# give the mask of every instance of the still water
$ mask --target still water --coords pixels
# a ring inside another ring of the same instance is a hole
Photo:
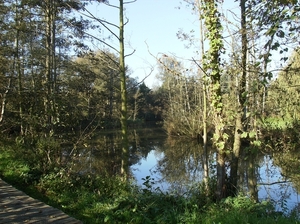
[[[150,175],[152,183],[152,189],[158,189],[164,192],[170,192],[184,195],[187,189],[203,179],[203,151],[201,146],[195,141],[180,138],[174,139],[168,138],[161,129],[145,129],[143,130],[132,130],[130,134],[130,171],[137,184],[143,187],[146,177]],[[257,182],[258,196],[259,200],[271,200],[279,211],[287,212],[300,208],[300,196],[296,189],[299,191],[299,184],[300,174],[296,171],[291,172],[286,166],[289,162],[288,156],[279,154],[273,155],[265,154],[257,155],[252,161],[255,165],[255,182]],[[79,170],[82,172],[91,172],[96,173],[107,172],[113,174],[119,171],[120,165],[120,134],[113,132],[98,135],[83,149],[79,152],[73,169]],[[249,163],[248,158],[243,158],[240,165],[241,169],[240,180],[246,192],[248,188],[246,179],[250,176],[246,168]],[[211,152],[208,157],[211,162],[210,169],[211,174],[214,175],[214,162],[215,153]],[[295,165],[299,172],[300,163]]]

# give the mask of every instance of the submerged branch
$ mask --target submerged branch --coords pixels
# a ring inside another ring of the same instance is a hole
[[[289,183],[293,183],[290,181],[276,181],[278,182],[266,183],[258,183],[258,185],[266,185],[267,186],[279,184]]]

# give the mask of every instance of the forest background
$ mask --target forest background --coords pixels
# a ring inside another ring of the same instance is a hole
[[[156,63],[157,69],[152,65],[144,72],[142,79],[134,78],[136,67],[132,68],[125,62],[135,55],[134,42],[127,41],[127,37],[136,33],[126,34],[126,25],[130,23],[130,5],[141,3],[119,1],[119,5],[106,1],[69,1],[1,0],[0,17],[1,46],[0,50],[1,132],[9,137],[16,137],[16,143],[30,149],[26,152],[41,162],[31,164],[44,174],[55,167],[63,165],[59,157],[61,148],[65,145],[72,144],[71,156],[80,145],[84,146],[95,130],[120,129],[122,133],[122,145],[120,165],[120,174],[127,179],[130,150],[128,146],[128,128],[150,125],[162,125],[169,136],[179,136],[196,139],[203,144],[204,151],[212,147],[216,152],[216,172],[210,172],[208,158],[204,165],[205,174],[204,183],[208,192],[211,181],[216,181],[213,192],[216,201],[231,195],[236,195],[239,189],[239,159],[242,154],[252,155],[263,147],[272,148],[272,144],[283,144],[288,140],[296,144],[287,150],[296,150],[299,120],[299,28],[299,2],[279,0],[278,1],[248,0],[234,1],[234,10],[228,9],[223,12],[224,1],[183,1],[177,6],[188,7],[197,22],[197,31],[177,28],[176,36],[193,56],[183,55],[157,51],[151,41],[143,41],[149,55]],[[106,7],[116,11],[116,18],[112,21],[102,17],[100,9]],[[151,89],[144,82],[155,73],[159,83]],[[159,43],[169,42],[159,32],[154,35]],[[144,19],[144,29],[151,23],[151,19]],[[251,194],[256,201],[256,188],[252,187]],[[124,8],[128,7],[128,20]],[[172,22],[172,17],[164,16]],[[100,10],[95,13],[94,6]]]

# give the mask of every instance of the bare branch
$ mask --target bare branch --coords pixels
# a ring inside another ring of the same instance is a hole
[[[266,183],[259,183],[259,185],[265,185],[270,186],[271,185],[282,184],[289,183],[292,181],[276,181],[278,182]]]
[[[136,50],[134,49],[131,53],[124,56],[125,57],[126,57],[130,56],[134,54]]]
[[[129,20],[126,16],[126,22],[123,24],[126,25],[129,23]]]
[[[131,0],[133,1],[124,2],[124,4],[128,4],[136,2],[138,0]]]
[[[192,61],[198,66],[198,69],[199,67],[201,71],[208,77],[210,76],[204,71],[204,70],[198,62],[192,57]]]
[[[151,70],[148,75],[147,75],[139,82],[135,85],[131,87],[127,88],[130,89],[134,88],[142,83],[151,75],[154,70],[153,66],[152,68],[151,66]]]
[[[112,5],[107,2],[104,3],[104,4],[110,7],[119,9],[119,6]]]
[[[99,38],[85,31],[81,31],[84,33],[90,37],[91,37],[102,43],[112,49],[118,53],[119,53],[119,51],[111,45],[107,43]],[[67,21],[70,25],[75,27],[68,19]]]
[[[117,36],[106,24],[105,26],[105,23],[118,29],[120,28],[116,25],[105,20],[100,19],[96,17],[88,10],[84,6],[84,9],[88,14],[82,12],[78,10],[76,10],[77,12],[78,13],[86,17],[97,21],[98,22],[104,27],[114,36],[119,40],[118,34]],[[67,4],[70,8],[71,6]]]

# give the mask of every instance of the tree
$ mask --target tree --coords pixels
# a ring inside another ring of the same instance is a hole
[[[241,146],[241,134],[247,131],[247,122],[243,122],[246,120],[247,106],[247,94],[246,85],[247,79],[246,81],[247,75],[247,64],[248,46],[246,16],[246,0],[241,0],[240,5],[241,13],[240,11],[241,19],[240,31],[241,35],[241,57],[242,57],[240,65],[241,67],[241,76],[239,82],[238,80],[239,86],[237,89],[236,110],[235,123],[234,140],[232,151],[232,155],[230,171],[230,183],[233,187],[234,195],[238,189],[238,168]]]
[[[191,69],[185,69],[181,62],[170,56],[164,56],[159,61],[159,68],[160,72],[159,77],[163,83],[161,87],[166,93],[167,100],[166,104],[168,108],[164,114],[164,125],[167,131],[171,135],[176,135],[187,136],[195,138],[202,132],[202,107],[201,88],[198,86],[202,84],[197,76],[192,73]]]
[[[1,45],[5,47],[5,51],[10,69],[10,74],[6,74],[9,85],[7,85],[4,105],[9,109],[10,117],[12,119],[11,126],[20,126],[21,134],[27,135],[29,132],[32,135],[43,132],[48,136],[53,133],[54,127],[58,125],[59,121],[59,107],[56,102],[59,89],[58,78],[64,64],[70,57],[66,55],[71,44],[74,32],[73,25],[71,30],[68,22],[72,20],[69,15],[75,7],[78,11],[82,7],[82,3],[75,1],[23,1],[19,1],[5,1],[4,5],[7,9],[1,28],[1,32],[5,34],[1,40]],[[79,32],[80,28],[77,25],[76,32]],[[18,110],[18,119],[15,115]],[[65,38],[67,33],[69,38]],[[65,29],[61,29],[63,25]]]
[[[1,93],[0,91],[1,107],[0,120],[0,124],[3,124],[4,120],[7,102],[7,95],[8,95],[11,88],[12,82],[13,74],[9,72],[9,68],[10,60],[7,58],[11,58],[12,54],[12,50],[10,45],[8,44],[7,43],[8,35],[6,35],[5,31],[8,26],[8,8],[4,3],[4,1],[0,1],[0,20],[3,22],[0,22],[1,32],[0,42],[1,46],[0,51],[0,71],[1,69],[0,76],[0,85]]]
[[[95,38],[99,41],[109,47],[115,51],[119,54],[119,63],[120,87],[121,106],[120,109],[120,118],[122,138],[122,164],[120,172],[126,180],[127,178],[129,167],[128,168],[129,150],[128,141],[127,118],[128,114],[127,109],[127,103],[128,99],[127,98],[126,77],[125,52],[124,29],[126,24],[124,21],[124,4],[135,2],[134,1],[128,2],[124,2],[123,0],[119,0],[119,5],[117,6],[109,4],[106,0],[100,1],[109,6],[118,9],[119,15],[119,25],[114,24],[107,21],[96,18],[96,17],[86,9],[87,13],[85,16],[98,22],[113,36],[115,37],[119,45],[119,50],[113,47],[104,41],[101,40],[101,38]],[[118,34],[114,33],[109,27],[115,27],[119,32]]]
[[[104,51],[91,52],[76,58],[73,60],[61,76],[61,85],[62,89],[59,100],[65,102],[65,107],[60,112],[60,119],[66,123],[62,124],[66,129],[70,128],[81,127],[83,130],[89,126],[98,126],[102,128],[108,128],[116,126],[116,121],[119,117],[118,108],[120,104],[119,77],[118,56],[107,50],[102,50]],[[63,105],[61,101],[59,105]]]
[[[271,82],[268,93],[268,99],[267,103],[268,109],[268,113],[277,118],[285,122],[288,126],[300,120],[300,108],[298,100],[299,98],[300,83],[299,81],[300,59],[300,51],[298,47],[294,51],[283,71],[279,72],[277,79]]]
[[[129,168],[128,164],[129,154],[128,133],[127,128],[127,98],[126,77],[125,55],[124,46],[124,13],[124,4],[123,0],[120,0],[119,9],[119,17],[120,21],[119,28],[119,44],[120,48],[119,65],[120,79],[121,87],[120,91],[121,91],[121,121],[122,143],[122,157],[121,174],[125,176],[126,179],[127,177]]]
[[[204,21],[209,47],[208,51],[204,52],[205,40],[200,36],[202,55],[206,55],[199,62],[193,59],[193,61],[201,71],[203,77],[208,76],[209,91],[203,91],[203,103],[207,92],[211,103],[213,123],[215,129],[214,138],[214,144],[217,149],[217,197],[220,199],[225,196],[237,193],[243,177],[239,166],[240,154],[247,154],[249,159],[255,157],[255,153],[261,145],[262,140],[259,135],[260,119],[265,115],[265,104],[267,97],[267,87],[272,74],[270,67],[273,55],[276,51],[283,56],[282,61],[288,60],[285,55],[289,48],[295,48],[299,27],[295,21],[299,13],[299,4],[295,1],[274,1],[270,4],[265,1],[240,1],[240,12],[234,12],[233,17],[241,16],[236,25],[233,21],[229,21],[218,12],[218,1],[186,0],[200,16],[200,30],[203,30],[202,21]],[[180,31],[178,35],[181,39],[193,41],[193,37]],[[225,183],[225,160],[230,168],[230,176]],[[221,56],[225,48],[231,50],[228,59]],[[228,37],[222,37],[223,26],[227,28]],[[180,92],[180,87],[177,88],[174,92]],[[251,192],[255,193],[255,185]],[[207,126],[204,119],[203,127]],[[206,89],[205,84],[201,89]],[[258,198],[253,195],[253,199]]]
[[[225,160],[226,152],[225,154],[226,141],[228,137],[224,130],[225,126],[223,120],[223,108],[221,88],[221,74],[220,59],[220,55],[223,50],[222,27],[220,20],[220,14],[217,8],[217,1],[203,1],[203,17],[205,25],[208,31],[207,33],[207,37],[209,41],[209,49],[206,53],[204,59],[204,63],[203,68],[209,75],[211,83],[211,103],[213,110],[213,118],[214,132],[213,141],[215,146],[217,150],[217,184],[216,195],[219,200],[226,197],[225,174],[226,176],[225,167]]]

